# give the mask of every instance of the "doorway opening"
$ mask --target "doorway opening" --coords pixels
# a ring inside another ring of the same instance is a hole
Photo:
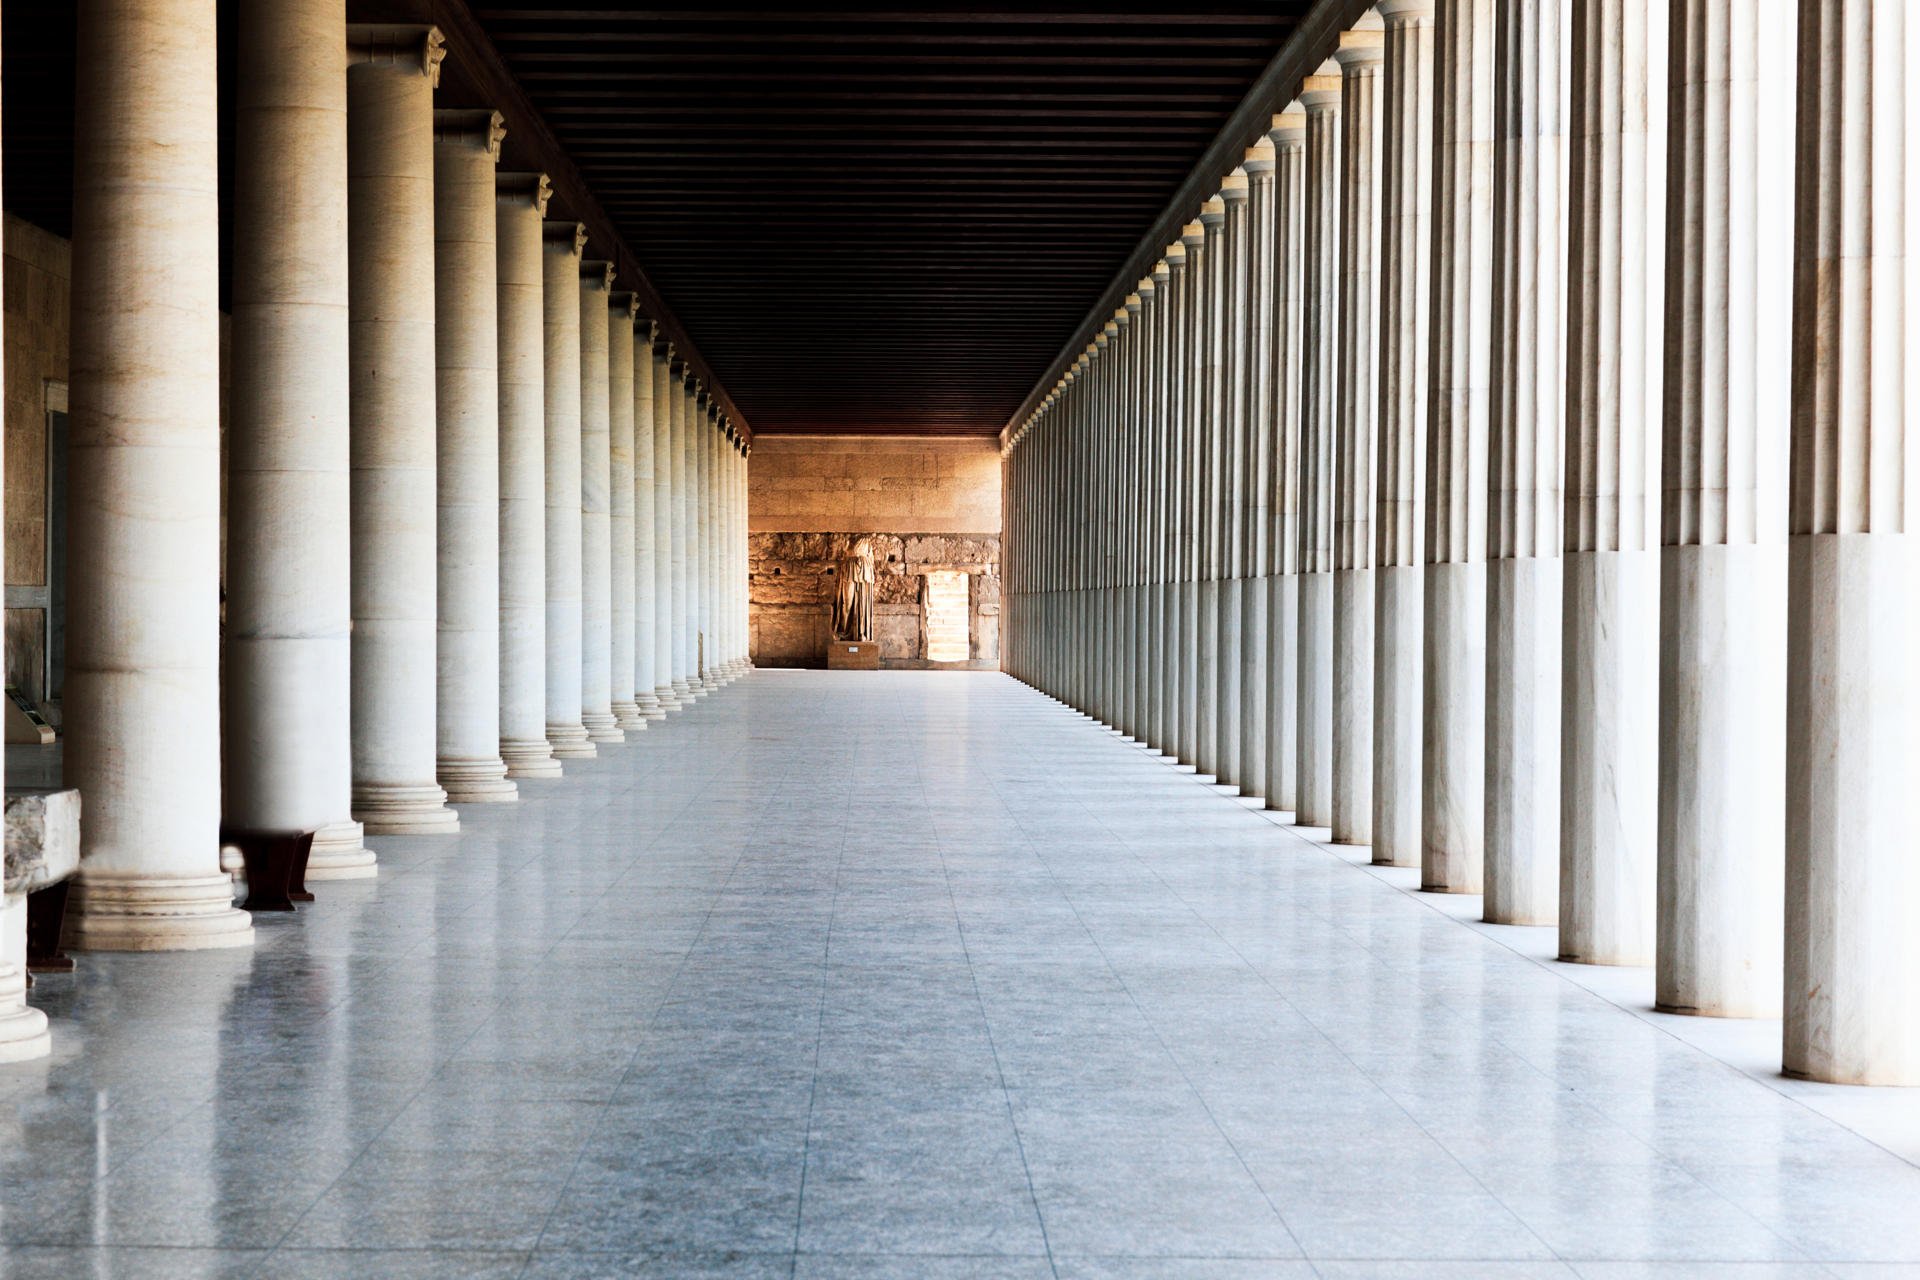
[[[962,663],[970,658],[970,610],[968,574],[957,571],[932,571],[925,575],[924,603],[926,644],[926,661],[934,663]]]

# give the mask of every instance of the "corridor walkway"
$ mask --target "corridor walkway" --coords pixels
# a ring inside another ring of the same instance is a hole
[[[465,806],[458,839],[382,840],[378,881],[332,883],[298,916],[262,919],[253,951],[91,957],[34,992],[58,1029],[51,1061],[0,1069],[0,1276],[440,1276],[1167,1277],[1700,1275],[1700,1260],[1772,1263],[1713,1275],[1893,1275],[1855,1262],[1920,1261],[1920,1170],[1774,1084],[1748,1076],[1483,932],[1243,807],[1070,711],[998,674],[760,672],[509,806]]]

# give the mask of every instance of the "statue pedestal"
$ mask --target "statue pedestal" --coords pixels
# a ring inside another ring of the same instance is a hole
[[[879,645],[874,641],[842,641],[836,640],[829,643],[827,667],[831,670],[878,670],[880,663]]]

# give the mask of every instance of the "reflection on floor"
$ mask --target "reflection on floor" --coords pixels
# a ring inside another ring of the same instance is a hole
[[[36,988],[58,1037],[51,1063],[0,1069],[0,1271],[11,1276],[805,1276],[1124,1277],[1700,1275],[1702,1262],[1770,1263],[1715,1275],[1892,1275],[1852,1263],[1920,1260],[1920,1169],[1809,1103],[1840,1095],[1866,1120],[1908,1104],[1883,1092],[1797,1089],[1742,1070],[1491,934],[1351,865],[1010,679],[990,674],[760,672],[509,806],[466,808],[460,837],[382,841],[379,881],[332,883],[298,916],[263,919],[252,953],[84,957],[78,974]]]

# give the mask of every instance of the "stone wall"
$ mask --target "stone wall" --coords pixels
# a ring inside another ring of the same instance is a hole
[[[962,666],[977,669],[997,669],[999,654],[999,538],[993,535],[822,533],[757,533],[750,536],[751,653],[757,666],[822,667],[831,637],[830,626],[836,564],[861,537],[872,542],[876,572],[875,631],[883,666],[898,668]],[[957,664],[927,662],[925,622],[926,574],[940,570],[962,571],[969,578],[969,661]]]
[[[755,439],[749,469],[751,655],[762,666],[824,667],[830,632],[835,565],[861,536],[872,537],[876,566],[875,631],[883,666],[999,668],[1001,469],[997,443],[989,438],[766,436]],[[969,579],[969,659],[964,663],[930,663],[926,656],[926,574],[942,570],[963,572]]]

